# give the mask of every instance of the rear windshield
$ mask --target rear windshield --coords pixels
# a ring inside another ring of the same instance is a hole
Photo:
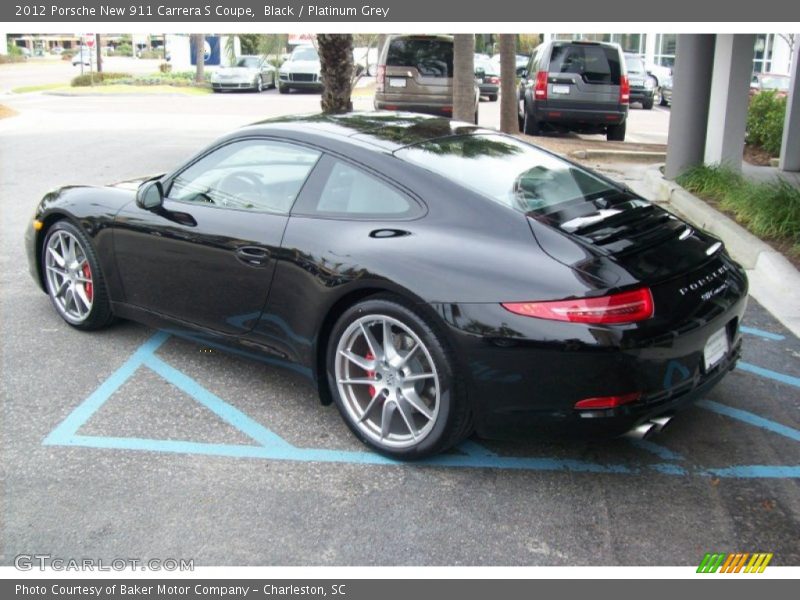
[[[627,71],[630,73],[641,74],[645,72],[645,66],[643,61],[640,57],[636,56],[626,56],[625,59]]]
[[[549,73],[563,73],[578,74],[588,83],[594,83],[618,85],[620,81],[621,67],[619,59],[619,53],[615,48],[595,45],[557,45],[553,47],[550,62]]]
[[[447,40],[405,39],[395,39],[390,44],[387,57],[387,66],[393,66],[412,67],[417,69],[420,75],[428,77],[452,77],[453,69],[453,43]]]
[[[458,136],[431,140],[395,151],[395,155],[480,193],[497,202],[526,214],[548,214],[561,204],[597,198],[609,194],[617,195],[620,191],[592,174],[512,137],[493,134]]]

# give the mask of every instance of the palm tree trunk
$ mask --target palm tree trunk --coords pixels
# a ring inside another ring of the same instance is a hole
[[[475,38],[474,34],[454,34],[453,110],[453,118],[460,121],[473,122],[475,118],[475,85],[474,62],[474,52]]]
[[[318,34],[317,40],[323,86],[323,91],[321,101],[322,112],[326,114],[340,114],[352,111],[351,93],[354,68],[353,59],[353,34]]]
[[[500,44],[501,88],[500,100],[501,104],[501,117],[500,130],[506,133],[519,133],[519,125],[518,118],[519,106],[516,81],[516,36],[512,34],[500,34],[499,39]]]
[[[192,47],[196,62],[195,82],[200,83],[204,81],[204,65],[205,43],[204,34],[191,34]]]

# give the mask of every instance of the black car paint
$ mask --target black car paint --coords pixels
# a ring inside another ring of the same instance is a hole
[[[566,234],[556,221],[529,218],[425,169],[398,159],[391,151],[436,135],[467,135],[481,131],[472,126],[421,116],[400,116],[398,126],[379,114],[345,119],[312,118],[256,124],[225,137],[186,165],[230,140],[252,137],[284,140],[322,150],[326,156],[350,162],[396,186],[419,203],[421,212],[410,219],[334,218],[303,214],[317,190],[313,170],[296,200],[291,216],[231,210],[168,200],[156,213],[136,206],[134,186],[66,187],[46,195],[35,212],[46,228],[38,233],[29,228],[26,239],[31,272],[41,287],[42,234],[54,220],[65,217],[80,225],[95,244],[116,314],[152,325],[199,331],[223,343],[240,345],[300,364],[317,383],[323,403],[331,401],[324,374],[325,338],[339,314],[356,300],[380,292],[394,293],[419,306],[444,332],[466,378],[478,433],[493,437],[551,427],[619,433],[649,417],[673,411],[697,396],[734,365],[741,342],[738,326],[746,304],[747,283],[743,270],[721,250],[709,253],[718,240],[693,229],[680,240],[675,234],[651,247],[603,248],[587,236]],[[642,285],[652,288],[656,309],[654,318],[636,324],[599,326],[540,320],[509,313],[499,303],[594,296]],[[642,391],[642,401],[616,409],[580,413],[572,408],[580,398]],[[710,374],[703,371],[702,348],[709,334],[727,326],[731,352]],[[702,289],[681,295],[679,291],[721,269],[717,294],[701,302]],[[235,254],[240,246],[258,246],[269,252],[264,265],[243,264]],[[687,226],[658,208],[680,230]],[[242,298],[245,287],[258,289],[253,296]],[[231,277],[225,286],[213,277]],[[635,242],[637,231],[622,234]],[[620,193],[632,193],[614,183]]]

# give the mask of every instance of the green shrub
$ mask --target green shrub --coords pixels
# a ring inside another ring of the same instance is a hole
[[[723,209],[733,214],[736,219],[754,234],[760,237],[769,238],[790,243],[794,254],[800,256],[800,189],[781,179],[765,183],[750,181],[738,173],[724,167],[716,166],[700,166],[689,170],[678,178],[678,183],[686,189],[704,198],[717,201]]]
[[[172,69],[172,65],[167,62],[163,62],[159,64],[159,71],[163,74],[171,73]]]
[[[163,59],[163,52],[160,50],[146,49],[148,50],[143,50],[138,54],[139,58],[146,59]]]
[[[61,59],[65,61],[68,61],[72,59],[77,53],[75,50],[69,49],[71,50],[64,50],[61,55]]]
[[[781,147],[786,107],[786,98],[777,96],[776,91],[762,91],[751,99],[748,111],[746,142],[761,147],[773,156],[779,156]]]
[[[71,86],[76,87],[83,87],[92,85],[92,83],[97,84],[101,84],[109,82],[120,82],[115,80],[131,79],[131,75],[128,73],[116,72],[96,72],[94,73],[86,73],[72,79]]]
[[[122,43],[115,47],[114,51],[114,55],[119,56],[125,56],[129,57],[133,56],[133,49],[130,43]]]

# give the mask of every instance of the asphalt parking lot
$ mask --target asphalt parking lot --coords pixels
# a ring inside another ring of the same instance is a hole
[[[100,333],[80,333],[62,323],[28,275],[21,238],[37,201],[50,187],[70,183],[105,183],[169,169],[224,131],[269,113],[271,92],[257,99],[243,94],[197,98],[2,98],[21,115],[0,121],[1,310],[5,477],[3,563],[10,565],[17,554],[46,553],[61,557],[193,558],[198,565],[697,565],[705,552],[773,552],[773,565],[800,565],[800,342],[752,300],[747,312],[743,362],[701,403],[677,417],[663,433],[645,442],[494,442],[472,439],[452,453],[423,464],[394,464],[368,452],[353,438],[333,407],[321,407],[302,372],[263,358],[230,352],[179,331],[157,331],[126,321]]]

